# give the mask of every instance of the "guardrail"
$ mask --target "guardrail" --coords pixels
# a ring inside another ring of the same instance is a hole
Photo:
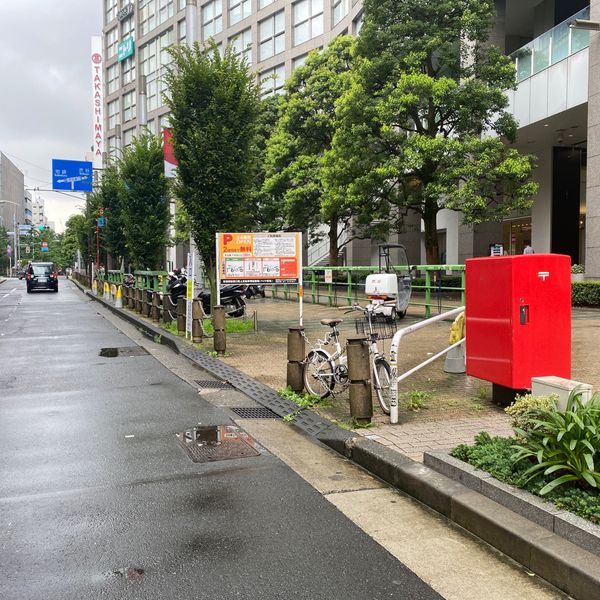
[[[303,268],[304,278],[304,300],[316,304],[324,303],[333,306],[343,303],[349,306],[356,302],[367,300],[364,290],[367,275],[379,272],[379,268],[372,266],[358,266],[356,267],[307,267]],[[426,318],[430,318],[434,305],[440,313],[444,309],[456,308],[443,303],[443,294],[449,292],[460,293],[460,303],[465,303],[465,265],[419,265],[415,266],[399,265],[392,268],[400,272],[410,272],[422,273],[425,277],[413,279],[413,290],[424,295],[412,297],[410,305],[415,306],[424,306]],[[272,298],[297,299],[297,286],[283,286],[271,286],[270,290]],[[443,274],[453,273],[460,281],[460,286],[444,286]],[[326,283],[324,279],[325,271],[332,271],[332,283]],[[425,279],[421,284],[420,279]]]
[[[166,271],[146,271],[140,270],[134,272],[135,288],[160,292],[165,293],[167,284],[168,274]],[[114,284],[117,286],[123,286],[124,282],[124,273],[120,270],[113,270],[105,271],[101,269],[97,274],[96,279],[102,283]]]

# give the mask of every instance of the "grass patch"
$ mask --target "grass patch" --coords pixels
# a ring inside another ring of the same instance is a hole
[[[429,392],[421,390],[413,390],[405,393],[405,404],[408,409],[417,412],[426,407],[426,403],[432,398],[432,394]]]
[[[301,410],[317,407],[329,407],[330,405],[329,398],[321,398],[318,396],[305,393],[298,393],[293,391],[290,386],[278,390],[278,394],[282,397],[292,401],[299,406]],[[285,416],[284,421],[289,422],[293,421],[296,416],[301,412],[298,410]]]
[[[226,319],[226,333],[244,333],[254,331],[254,323],[252,319],[244,320]],[[210,336],[214,335],[214,330],[211,319],[203,319],[203,328],[205,335]],[[169,323],[161,323],[161,327],[174,335],[178,335],[177,324],[175,320]]]

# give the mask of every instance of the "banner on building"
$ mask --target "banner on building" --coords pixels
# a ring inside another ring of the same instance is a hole
[[[172,140],[172,132],[170,128],[164,128],[163,131],[164,165],[164,172],[166,177],[171,178],[177,177],[176,176],[177,161],[174,154]]]
[[[92,107],[93,121],[93,167],[97,169],[103,169],[104,140],[105,136],[104,127],[103,102],[103,61],[102,38],[99,36],[93,36],[91,40],[91,58],[93,93],[93,103]]]

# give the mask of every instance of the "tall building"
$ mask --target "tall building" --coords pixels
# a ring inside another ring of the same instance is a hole
[[[509,254],[521,253],[526,242],[531,241],[536,252],[557,252],[569,254],[574,262],[585,263],[587,276],[600,277],[600,46],[600,34],[568,26],[576,18],[600,22],[600,0],[571,0],[495,0],[497,15],[490,40],[513,59],[517,73],[516,90],[507,90],[511,111],[519,123],[517,149],[538,156],[535,177],[540,187],[531,210],[513,215],[501,223],[487,223],[471,226],[461,224],[460,213],[444,210],[439,213],[437,222],[443,263],[462,263],[466,257],[489,254],[491,244],[501,244]],[[310,50],[324,46],[334,37],[343,33],[358,34],[362,20],[362,1],[354,0],[187,0],[197,7],[195,29],[201,42],[213,37],[218,45],[232,43],[239,54],[244,54],[260,76],[264,95],[280,92],[285,79],[303,61]],[[145,95],[148,128],[158,134],[167,121],[167,111],[161,102],[168,45],[186,42],[186,0],[140,0],[134,3],[104,0],[105,98],[104,102],[108,149],[128,144],[139,129],[139,99]],[[418,214],[407,216],[404,231],[392,238],[407,244],[410,262],[424,262],[423,227]],[[345,257],[348,264],[376,263],[377,247],[370,240],[349,243]],[[318,251],[313,253],[314,263],[319,261]]]
[[[34,227],[38,227],[40,225],[48,226],[48,221],[45,212],[45,206],[44,199],[39,196],[33,200],[32,205],[32,223]]]
[[[4,227],[12,232],[16,223],[24,223],[24,174],[8,159],[6,155],[0,152],[0,226]]]
[[[107,152],[128,145],[140,129],[140,94],[145,100],[147,111],[147,125],[152,132],[160,134],[167,121],[167,110],[163,103],[165,65],[170,60],[166,48],[173,44],[186,43],[186,0],[138,0],[134,2],[103,0],[104,74],[105,88],[104,99]],[[260,75],[264,95],[278,93],[294,68],[303,62],[310,50],[321,47],[339,34],[357,32],[360,26],[361,3],[354,0],[242,0],[197,0],[195,30],[201,43],[213,38],[220,47],[232,42],[238,54],[246,56],[248,61]]]

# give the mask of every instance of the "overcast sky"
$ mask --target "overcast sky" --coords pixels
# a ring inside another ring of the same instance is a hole
[[[0,149],[24,173],[26,186],[49,189],[51,185],[51,158],[83,160],[92,143],[92,94],[90,53],[91,35],[101,35],[102,19],[102,0],[0,0]],[[83,197],[70,197],[56,193],[39,191],[44,199],[48,220],[54,221],[59,232],[63,230],[65,221],[83,204]]]

